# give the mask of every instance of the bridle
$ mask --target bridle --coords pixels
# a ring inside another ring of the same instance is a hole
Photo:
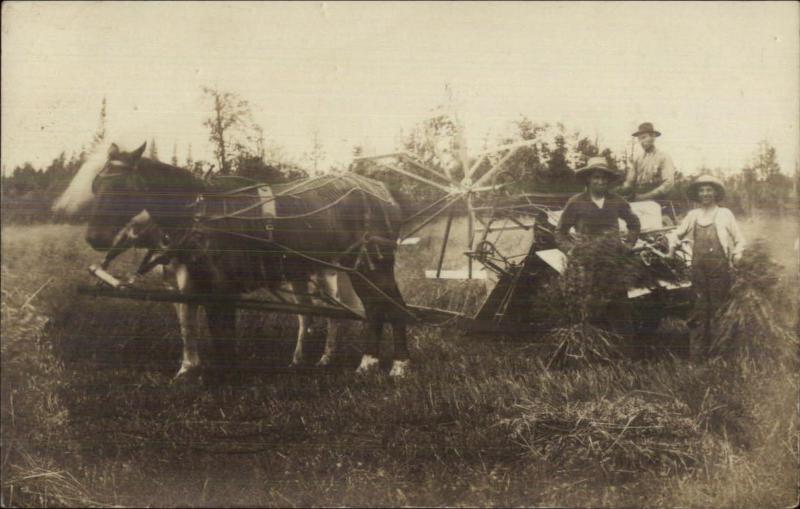
[[[99,185],[99,182],[120,179],[125,179],[132,184],[130,187],[131,191],[138,193],[147,192],[147,187],[143,179],[136,170],[138,169],[138,162],[132,166],[121,161],[113,160],[109,160],[103,168],[94,178],[92,182],[92,193],[96,196]],[[113,171],[116,167],[117,171]]]

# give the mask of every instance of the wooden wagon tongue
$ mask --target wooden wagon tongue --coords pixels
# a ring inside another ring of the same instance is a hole
[[[118,288],[122,285],[121,281],[96,264],[91,264],[88,269],[89,273],[104,283],[114,288]]]

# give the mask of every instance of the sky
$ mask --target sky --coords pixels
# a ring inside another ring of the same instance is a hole
[[[297,159],[310,148],[316,130],[326,153],[325,164],[348,164],[354,144],[376,153],[393,150],[401,130],[408,131],[449,98],[444,87],[449,85],[472,152],[522,114],[537,122],[563,122],[570,130],[578,129],[616,152],[630,147],[631,134],[640,122],[651,121],[663,134],[658,145],[671,154],[677,168],[690,175],[703,165],[738,170],[748,161],[763,138],[775,145],[783,172],[791,172],[798,160],[800,67],[800,4],[793,2],[762,3],[730,2],[691,3],[567,2],[462,3],[456,2],[367,3],[321,2],[296,3],[92,2],[8,2],[2,5],[2,165],[6,172],[25,161],[44,166],[62,151],[73,152],[90,143],[97,126],[102,98],[107,97],[109,138],[130,146],[155,138],[162,160],[171,157],[174,144],[182,162],[191,143],[194,159],[213,159],[203,120],[208,113],[201,86],[236,92],[249,101],[267,139]]]

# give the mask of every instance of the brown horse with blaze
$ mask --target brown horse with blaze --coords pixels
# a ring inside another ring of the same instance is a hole
[[[410,316],[396,283],[394,272],[395,256],[401,211],[382,183],[353,174],[323,176],[271,187],[268,199],[263,194],[265,186],[235,178],[222,178],[209,185],[187,170],[142,157],[145,145],[132,152],[124,152],[112,144],[105,165],[92,182],[94,200],[86,236],[87,242],[98,251],[112,250],[129,221],[144,210],[169,241],[167,249],[176,265],[177,284],[181,292],[235,297],[260,288],[273,288],[286,281],[305,289],[312,273],[327,269],[345,270],[363,307],[366,321],[367,346],[357,371],[364,372],[377,367],[381,332],[385,323],[391,324],[394,338],[394,353],[391,375],[402,376],[408,368],[409,360],[406,338],[406,322]],[[236,307],[216,301],[205,306],[217,368],[224,357],[225,339],[235,336]],[[184,354],[179,377],[197,372],[201,362],[195,331],[184,331]],[[197,306],[185,305],[178,311],[189,316],[182,316],[181,323],[190,324],[196,322]],[[264,207],[268,202],[274,214],[264,215]]]

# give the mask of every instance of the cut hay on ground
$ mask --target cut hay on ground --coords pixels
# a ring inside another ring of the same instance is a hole
[[[652,402],[641,397],[624,395],[612,400],[570,401],[563,405],[555,406],[546,401],[534,400],[521,405],[521,416],[504,422],[513,438],[535,459],[554,462],[564,469],[585,468],[587,464],[595,464],[607,474],[635,474],[645,471],[666,475],[686,470],[698,461],[701,431],[694,420],[685,416],[689,411],[684,402],[676,400]]]

